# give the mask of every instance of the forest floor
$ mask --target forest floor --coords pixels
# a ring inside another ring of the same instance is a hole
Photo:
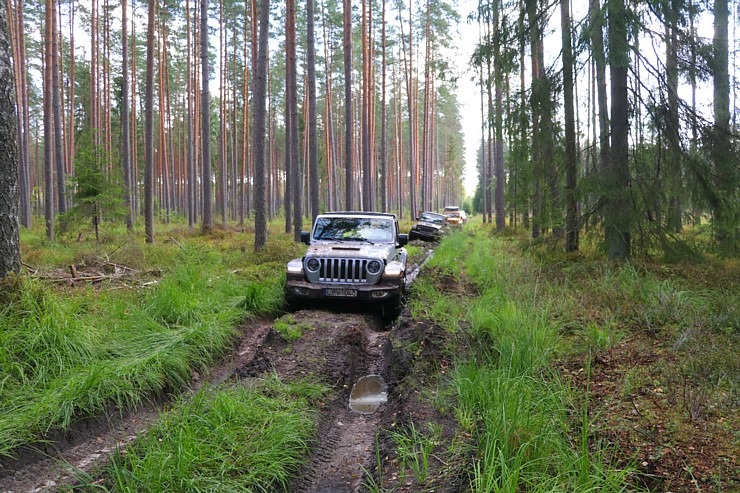
[[[311,377],[334,390],[320,410],[319,428],[312,454],[288,491],[299,493],[349,493],[375,491],[456,493],[472,491],[469,476],[476,448],[472,436],[458,428],[452,405],[439,391],[439,381],[456,363],[448,350],[451,335],[433,320],[415,319],[407,308],[392,327],[383,327],[379,314],[372,311],[342,310],[320,307],[242,325],[233,351],[206,374],[193,376],[193,393],[201,386],[243,382],[275,372],[284,382]],[[740,484],[737,461],[738,418],[707,408],[707,401],[686,385],[679,400],[681,390],[642,383],[632,392],[625,392],[625,379],[652,374],[656,365],[672,365],[671,354],[658,334],[637,333],[605,351],[560,357],[556,365],[560,373],[589,395],[589,418],[595,422],[596,438],[615,445],[612,459],[617,465],[635,465],[638,473],[633,485],[625,485],[627,490],[638,489],[665,492],[730,491]],[[112,409],[108,417],[83,420],[66,433],[51,433],[44,444],[18,450],[15,459],[0,461],[0,493],[74,491],[76,483],[107,485],[104,478],[96,479],[113,452],[129,444],[149,428],[171,402],[165,395],[133,413]],[[350,394],[358,378],[378,374],[387,385],[387,400],[376,412],[365,414],[349,409]],[[425,463],[413,463],[393,438],[396,431],[419,438],[413,446],[427,447],[421,455]],[[443,290],[474,297],[476,293],[467,285],[446,277]],[[301,327],[302,337],[289,342],[275,327],[279,323]],[[671,417],[676,412],[690,415],[678,429]]]

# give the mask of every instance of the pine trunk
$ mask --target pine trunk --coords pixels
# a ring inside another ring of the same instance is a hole
[[[44,63],[43,68],[44,80],[43,84],[44,142],[44,172],[46,236],[49,241],[54,241],[54,212],[54,165],[53,150],[54,134],[53,130],[52,87],[52,63],[51,59],[52,45],[52,35],[51,26],[52,22],[53,0],[46,0],[46,9],[45,18],[46,22],[44,44]]]
[[[125,219],[127,228],[130,234],[133,230],[133,211],[131,201],[131,191],[132,179],[130,165],[130,147],[129,98],[128,50],[127,17],[127,8],[128,0],[122,0],[122,97],[121,120],[122,142],[122,168],[124,188],[124,203],[127,210]]]
[[[20,198],[18,182],[18,165],[19,161],[18,142],[18,122],[15,115],[16,111],[15,88],[11,58],[11,46],[7,14],[8,12],[6,0],[0,0],[0,279],[7,277],[10,273],[19,273],[21,266],[19,219]]]
[[[345,89],[345,190],[345,209],[349,211],[354,210],[354,202],[353,198],[354,187],[353,144],[354,138],[353,134],[354,130],[352,87],[352,47],[351,0],[343,0],[343,34]]]
[[[210,148],[210,108],[208,30],[207,22],[208,18],[208,0],[201,0],[200,27],[201,86],[201,137],[202,163],[202,204],[203,210],[202,233],[209,234],[213,229],[212,174]]]
[[[571,252],[577,251],[579,246],[576,190],[577,170],[576,141],[574,105],[574,93],[573,62],[569,0],[561,0],[561,25],[563,48],[563,83],[564,95],[566,182],[567,210],[566,225],[566,251]]]
[[[153,123],[154,88],[154,37],[156,0],[149,0],[148,10],[147,41],[145,96],[145,161],[144,194],[145,235],[147,243],[154,243],[153,201],[154,187],[154,146]]]
[[[308,144],[309,192],[311,200],[310,208],[311,210],[312,222],[320,212],[320,198],[318,156],[318,142],[316,86],[315,51],[314,0],[307,0],[306,4],[307,22],[307,63],[308,75]]]
[[[259,16],[258,56],[256,66],[257,70],[254,75],[254,117],[253,144],[255,164],[255,186],[254,190],[255,228],[255,250],[259,250],[265,247],[267,242],[266,185],[266,170],[268,169],[265,149],[267,82],[269,15],[270,0],[261,0]]]
[[[629,169],[628,165],[629,135],[629,109],[628,88],[629,52],[625,0],[609,0],[609,23],[608,27],[611,82],[611,130],[612,142],[608,169],[604,176],[605,200],[606,204],[605,219],[605,241],[609,260],[627,260],[630,255],[630,239],[631,207],[629,191]]]

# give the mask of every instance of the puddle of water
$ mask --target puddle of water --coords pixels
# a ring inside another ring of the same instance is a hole
[[[357,412],[365,414],[371,414],[375,412],[381,404],[387,402],[387,385],[381,377],[377,375],[369,375],[361,378],[356,382],[351,392],[349,405],[351,409]]]
[[[430,249],[426,251],[426,255],[421,264],[415,267],[411,272],[407,274],[406,279],[407,283],[409,284],[413,282],[419,274],[422,267],[432,258],[434,251]]]

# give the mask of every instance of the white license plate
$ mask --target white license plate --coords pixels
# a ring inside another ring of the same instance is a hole
[[[358,293],[356,289],[338,288],[325,288],[324,291],[324,295],[330,297],[357,297],[357,293]]]

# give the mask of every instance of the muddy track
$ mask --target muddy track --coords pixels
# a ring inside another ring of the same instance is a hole
[[[311,458],[294,482],[289,491],[300,493],[358,492],[366,470],[371,470],[374,454],[376,433],[383,427],[392,415],[392,404],[383,404],[374,414],[362,414],[349,409],[350,392],[357,380],[366,375],[379,375],[386,381],[393,378],[389,373],[393,353],[389,333],[385,331],[378,316],[372,313],[340,313],[322,310],[305,310],[294,313],[295,322],[310,328],[301,339],[290,344],[282,340],[278,334],[272,332],[254,360],[253,364],[237,370],[236,375],[254,377],[267,371],[274,372],[284,380],[311,376],[334,389],[336,397],[322,409],[315,446]]]
[[[353,493],[362,491],[367,474],[377,475],[376,445],[383,449],[381,431],[394,427],[401,417],[408,418],[400,388],[409,369],[393,346],[391,335],[395,329],[383,326],[377,311],[335,311],[322,308],[294,312],[293,319],[307,329],[298,341],[288,342],[272,328],[272,321],[257,321],[240,327],[240,336],[233,352],[205,375],[194,375],[193,392],[202,386],[261,377],[273,372],[286,381],[308,378],[322,382],[333,390],[331,399],[319,409],[318,428],[311,456],[288,490],[297,493]],[[68,432],[49,437],[45,445],[17,450],[16,459],[0,461],[0,493],[67,491],[64,486],[76,483],[80,477],[94,477],[116,449],[124,448],[149,428],[170,402],[164,399],[124,413],[112,409],[108,417],[81,422]],[[389,401],[372,414],[363,414],[349,409],[350,392],[357,379],[367,375],[379,375],[388,385]],[[426,252],[423,259],[408,269],[411,279],[419,273],[419,267],[431,252]],[[409,314],[405,313],[396,323],[396,329],[402,324],[410,334]],[[454,491],[439,488],[433,491]]]

